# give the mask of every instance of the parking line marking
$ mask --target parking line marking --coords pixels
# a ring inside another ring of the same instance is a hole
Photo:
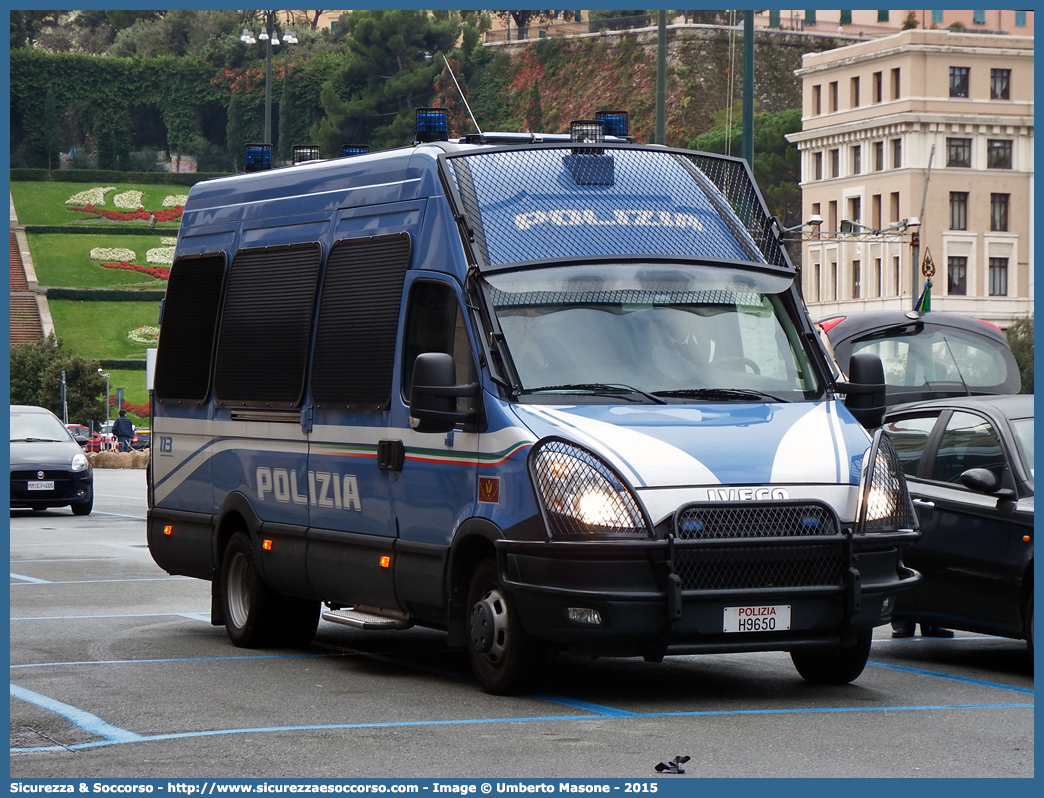
[[[90,713],[11,683],[9,688],[11,696],[55,713],[65,718],[78,728],[93,735],[103,737],[108,744],[115,743],[137,742],[143,739],[140,735],[115,726]]]
[[[718,710],[683,712],[635,713],[624,716],[610,715],[535,716],[525,717],[428,720],[337,724],[315,724],[295,726],[261,727],[202,731],[152,735],[139,735],[133,740],[109,740],[69,745],[66,749],[79,750],[129,742],[146,742],[251,733],[395,728],[478,724],[538,722],[628,718],[652,718],[706,716],[789,714],[929,710],[1033,708],[1033,704],[973,704],[965,705],[817,708],[746,710]],[[31,748],[12,748],[10,753],[41,752],[63,749],[57,746]]]
[[[195,620],[204,617],[204,613],[194,613],[164,612],[162,613],[151,613],[84,615],[44,616],[31,616],[13,617],[8,620],[13,621],[77,620],[92,619],[135,618],[162,617],[186,617]],[[209,623],[209,614],[205,618]]]
[[[91,665],[148,664],[195,662],[254,660],[269,659],[318,658],[328,657],[349,656],[348,654],[274,654],[272,655],[248,655],[240,656],[165,658],[92,661],[76,661],[37,663],[14,664],[9,666],[11,670],[44,667],[82,666]]]
[[[148,518],[145,516],[141,516],[125,514],[107,512],[99,511],[94,511],[94,515],[100,515],[141,520],[145,521]]]
[[[883,668],[955,681],[1034,695],[1034,690],[1030,688],[1025,688],[993,682],[943,673],[941,672],[907,666],[872,661],[868,661],[868,665]]]
[[[52,584],[47,580],[45,580],[27,576],[16,574],[12,572],[9,578],[20,580],[27,583],[36,584]]]
[[[583,709],[597,714],[603,717],[634,717],[636,713],[628,711],[555,695],[534,695],[533,697],[553,703],[569,706],[578,709]]]
[[[146,578],[117,579],[101,580],[84,580],[52,581],[42,580],[11,574],[12,578],[16,578],[23,579],[30,583],[61,585],[84,584],[118,583],[129,582],[162,581],[184,581],[193,579],[192,577],[174,576]]]

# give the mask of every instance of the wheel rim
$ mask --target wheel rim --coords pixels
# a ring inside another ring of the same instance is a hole
[[[248,620],[249,610],[249,585],[248,566],[245,556],[237,551],[229,562],[226,587],[227,595],[227,604],[232,623],[237,628],[243,628]]]
[[[508,633],[508,613],[506,601],[498,589],[494,588],[486,592],[473,609],[473,618],[479,614],[487,622],[481,631],[473,627],[472,634],[476,651],[491,665],[499,667],[506,658],[509,640]],[[480,634],[482,639],[481,644],[479,640]]]

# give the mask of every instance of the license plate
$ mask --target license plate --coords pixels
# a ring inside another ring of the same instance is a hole
[[[39,491],[54,491],[54,481],[29,481],[27,486],[30,491],[38,490]]]
[[[762,605],[760,606],[725,607],[723,618],[723,631],[727,633],[733,632],[762,632],[785,631],[791,629],[791,605]]]

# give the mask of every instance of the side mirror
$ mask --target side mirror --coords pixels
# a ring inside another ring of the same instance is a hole
[[[410,426],[418,432],[431,433],[447,432],[459,424],[476,420],[477,414],[475,410],[463,411],[456,410],[456,397],[479,395],[479,385],[475,383],[464,385],[456,385],[455,365],[452,356],[437,351],[419,354],[414,363],[410,399]]]
[[[988,495],[993,495],[999,498],[1008,499],[1015,499],[1015,493],[1009,489],[1000,489],[1000,484],[995,474],[990,470],[983,468],[972,468],[963,472],[960,476],[960,480],[963,485],[971,490]]]
[[[886,406],[885,382],[882,361],[878,355],[868,352],[860,352],[852,355],[849,362],[849,382],[837,382],[837,389],[846,393],[845,405],[856,419],[867,429],[875,429],[882,424]]]
[[[82,435],[76,435],[75,438],[76,442],[82,446],[86,446],[89,443],[88,438]]]

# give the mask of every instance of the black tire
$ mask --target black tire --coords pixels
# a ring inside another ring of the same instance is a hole
[[[286,645],[294,646],[305,645],[313,639],[319,620],[319,602],[280,596],[269,589],[263,582],[256,566],[252,545],[246,532],[237,532],[232,536],[226,548],[221,571],[221,590],[226,630],[232,643],[238,647],[251,648]]]
[[[814,650],[792,651],[791,656],[794,666],[804,679],[815,684],[846,684],[855,680],[862,672],[868,659],[872,640],[872,628],[858,632],[856,644],[834,651]]]
[[[86,501],[71,503],[71,509],[74,515],[81,516],[87,516],[92,512],[93,506],[93,489],[90,495]]]
[[[488,559],[482,561],[474,571],[468,593],[468,653],[474,674],[485,691],[497,695],[515,695],[526,691],[536,678],[542,654],[543,646],[526,633],[513,607],[510,597],[499,583],[494,560]]]

